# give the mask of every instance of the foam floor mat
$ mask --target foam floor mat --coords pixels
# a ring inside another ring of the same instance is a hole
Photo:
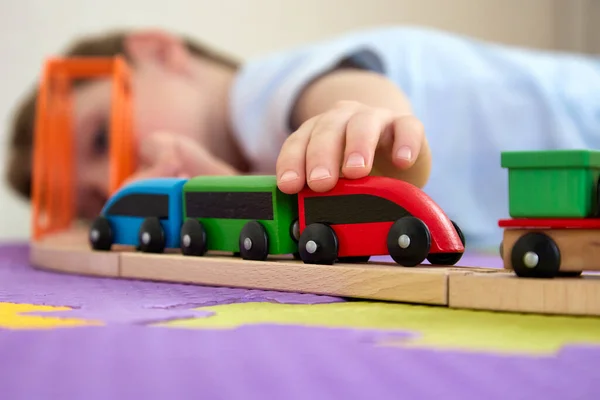
[[[27,244],[0,245],[0,391],[2,399],[130,399],[138,396],[142,399],[437,399],[600,399],[600,318],[531,315],[449,309],[441,307],[349,300],[337,297],[76,276],[36,270],[29,265]]]

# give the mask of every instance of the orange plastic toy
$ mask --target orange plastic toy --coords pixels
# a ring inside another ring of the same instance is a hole
[[[130,73],[127,64],[121,57],[105,58],[86,57],[84,58],[54,58],[46,62],[39,90],[34,141],[32,197],[32,230],[33,240],[38,240],[45,234],[68,228],[74,219],[74,198],[75,194],[74,179],[75,170],[73,148],[72,101],[72,84],[74,80],[109,77],[113,84],[111,107],[111,119],[109,127],[110,155],[110,189],[112,194],[134,172],[136,163],[133,139],[132,108],[130,88]]]

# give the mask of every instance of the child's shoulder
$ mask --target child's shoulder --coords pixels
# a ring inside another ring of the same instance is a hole
[[[292,71],[294,66],[299,68],[309,62],[313,63],[319,61],[323,64],[334,63],[342,59],[353,57],[360,62],[366,62],[368,66],[372,66],[375,59],[380,64],[390,57],[399,56],[399,51],[404,50],[412,46],[422,46],[426,44],[436,44],[442,41],[469,42],[474,40],[465,37],[433,29],[408,26],[386,26],[376,28],[357,30],[340,33],[280,50],[265,53],[250,59],[244,64],[240,71],[241,76],[254,73],[260,70],[282,69],[284,71]],[[377,68],[382,69],[379,65]]]
[[[234,95],[246,94],[258,97],[267,92],[271,94],[294,91],[321,74],[341,66],[350,66],[378,72],[385,74],[391,70],[390,66],[396,61],[395,57],[399,56],[398,50],[404,46],[399,40],[409,35],[415,35],[422,30],[396,27],[383,27],[383,28],[359,30],[335,35],[318,40],[263,54],[246,61],[238,71],[233,90]]]

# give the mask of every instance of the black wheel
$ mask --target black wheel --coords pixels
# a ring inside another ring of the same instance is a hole
[[[158,218],[154,217],[149,217],[144,220],[140,228],[138,238],[140,251],[148,253],[160,253],[164,251],[165,247],[165,234]]]
[[[337,236],[332,228],[325,224],[316,223],[307,226],[300,236],[298,247],[300,258],[307,264],[325,264],[330,265],[334,264],[338,256],[339,245]]]
[[[207,250],[207,243],[206,232],[201,222],[195,219],[188,219],[182,226],[180,233],[180,247],[183,255],[190,256],[203,256]]]
[[[294,242],[298,243],[300,236],[300,227],[298,219],[297,219],[293,221],[293,222],[290,226],[290,232],[289,232],[292,239]]]
[[[504,259],[504,252],[503,241],[501,241],[499,247],[499,254],[502,259]]]
[[[520,237],[513,246],[511,253],[511,260],[513,268],[517,276],[529,278],[551,278],[556,277],[559,273],[561,259],[560,252],[555,242],[550,237],[543,233],[531,232]]]
[[[300,229],[299,220],[295,219],[291,225],[290,228],[290,237],[291,235],[293,241],[297,244],[300,238]],[[297,251],[292,254],[294,259],[298,260],[302,260],[301,259],[300,253]]]
[[[431,238],[429,229],[423,221],[414,217],[403,217],[395,222],[390,229],[387,238],[387,245],[388,251],[393,260],[401,266],[410,267],[416,266],[422,263],[428,255],[431,244]]]
[[[464,253],[434,253],[428,255],[427,259],[431,264],[436,265],[453,265],[457,263],[462,257]],[[451,221],[463,245],[463,247],[466,246],[466,240],[461,230],[455,222]]]
[[[93,222],[90,228],[89,235],[89,240],[91,247],[95,250],[103,251],[107,251],[111,249],[113,242],[113,234],[111,226],[109,222],[106,218],[102,217],[97,217]]]
[[[258,221],[249,221],[242,229],[239,239],[240,255],[243,259],[250,260],[264,260],[268,257],[269,251],[269,243],[267,233],[264,227]]]
[[[370,260],[370,256],[349,256],[347,257],[340,257],[338,258],[338,262],[343,263],[365,263],[369,261]]]

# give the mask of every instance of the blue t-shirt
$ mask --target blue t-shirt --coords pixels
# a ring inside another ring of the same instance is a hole
[[[357,32],[252,60],[240,71],[231,94],[232,125],[257,173],[274,173],[276,160],[282,143],[291,132],[289,124],[290,113],[299,94],[312,80],[336,67],[343,61],[351,61],[354,65],[384,74],[396,83],[409,98],[416,116],[423,122],[432,152],[433,166],[430,180],[424,189],[464,231],[470,248],[495,247],[500,243],[502,232],[496,221],[508,216],[507,171],[500,167],[500,151],[569,148],[600,148],[600,66],[596,58],[521,49],[498,45],[433,30],[391,27]]]

